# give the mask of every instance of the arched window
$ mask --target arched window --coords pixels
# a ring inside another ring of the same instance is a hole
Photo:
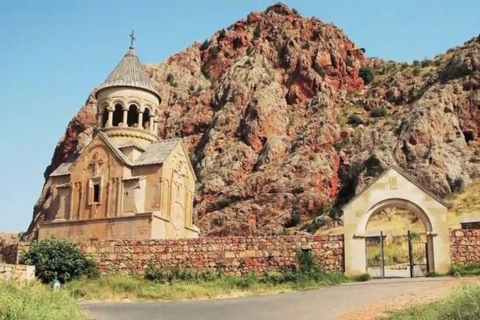
[[[104,106],[102,116],[102,121],[101,126],[102,124],[102,128],[106,126],[108,119],[108,109],[107,111],[108,106]]]
[[[113,121],[112,125],[115,126],[119,126],[120,122],[121,124],[123,120],[123,109],[121,104],[117,104],[116,103],[115,108],[113,115]]]
[[[132,104],[129,108],[128,113],[127,121],[128,127],[137,127],[138,125],[138,110],[137,106]]]
[[[143,123],[142,124],[144,129],[149,130],[150,122],[150,114],[151,116],[150,110],[149,108],[145,108],[143,119]]]

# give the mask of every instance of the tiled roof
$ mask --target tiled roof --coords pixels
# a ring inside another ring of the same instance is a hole
[[[103,83],[98,89],[98,91],[102,89],[114,87],[129,87],[140,88],[152,92],[160,98],[160,95],[148,75],[144,67],[141,63],[134,49],[131,48]]]
[[[136,166],[148,165],[155,164],[159,164],[163,163],[168,156],[173,150],[177,145],[181,143],[181,139],[169,139],[171,140],[166,140],[151,144],[141,156],[135,161],[133,165]]]
[[[130,147],[135,147],[140,150],[145,151],[145,148],[136,143],[132,141],[129,141],[117,147],[120,149]]]
[[[75,162],[78,157],[78,154],[73,154],[75,155],[70,156],[66,161],[58,166],[50,175],[51,177],[56,176],[60,176],[69,175],[70,173],[70,168]]]
[[[178,138],[176,139],[165,140],[151,144],[133,163],[125,155],[120,149],[105,133],[99,131],[99,134],[116,155],[127,165],[132,167],[139,166],[159,164],[163,163],[176,146],[180,144],[182,140]],[[75,163],[79,155],[77,154],[74,156],[70,157],[67,161],[63,163],[50,175],[51,177],[56,176],[69,175],[71,166]]]

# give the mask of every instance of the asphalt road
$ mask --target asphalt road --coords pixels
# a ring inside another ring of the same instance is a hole
[[[132,319],[149,320],[153,319],[166,320],[222,320],[226,319],[232,320],[252,319],[256,320],[279,319],[319,320],[338,319],[341,315],[384,298],[419,292],[428,289],[433,289],[449,278],[416,278],[414,279],[392,279],[374,280],[362,283],[355,283],[336,286],[318,290],[256,297],[215,300],[183,302],[103,303],[91,303],[82,305],[89,316],[96,320],[121,320]]]

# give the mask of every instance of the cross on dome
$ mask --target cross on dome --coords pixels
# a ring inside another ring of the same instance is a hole
[[[129,35],[131,39],[130,49],[134,49],[134,43],[136,39],[134,35],[134,31],[133,29],[130,35]]]

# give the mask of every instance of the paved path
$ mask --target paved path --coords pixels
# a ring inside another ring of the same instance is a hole
[[[337,319],[343,314],[354,310],[362,306],[371,304],[380,299],[414,293],[429,289],[434,289],[450,278],[417,278],[415,279],[390,279],[374,280],[362,283],[355,283],[336,286],[318,290],[256,297],[202,301],[180,302],[111,303],[96,303],[84,304],[84,308],[92,319],[101,320],[121,320],[132,319],[149,320],[153,319],[166,320],[222,320],[226,319],[233,320],[253,319],[257,320],[278,319],[292,319],[299,320],[320,319],[324,320]]]

